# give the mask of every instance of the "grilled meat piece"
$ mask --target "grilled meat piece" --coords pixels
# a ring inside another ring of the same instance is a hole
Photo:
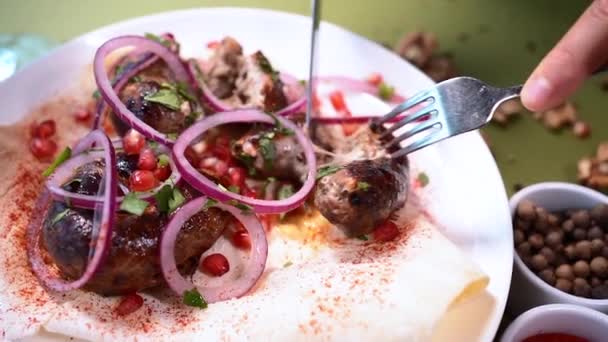
[[[381,158],[372,160],[360,160],[349,163],[335,173],[321,178],[317,183],[314,200],[315,205],[319,209],[323,216],[350,236],[359,236],[369,233],[378,225],[388,219],[393,212],[403,206],[406,201],[408,186],[407,164],[387,158]]]
[[[235,142],[232,146],[232,152],[235,158],[239,159],[249,166],[255,169],[255,175],[264,178],[272,177],[300,182],[305,180],[307,168],[304,152],[294,135],[285,135],[273,129],[253,129]]]
[[[167,215],[159,212],[155,206],[150,206],[142,216],[133,215],[122,212],[117,213],[112,238],[112,243],[104,263],[92,279],[84,287],[101,295],[121,295],[165,284],[160,267],[158,244],[164,227],[168,221]],[[79,278],[87,266],[93,222],[93,210],[71,208],[60,202],[54,202],[45,218],[41,239],[43,246],[64,277],[74,279]],[[176,262],[181,273],[185,275],[192,274],[196,268],[200,255],[215,243],[231,219],[229,214],[214,208],[200,212],[188,220],[178,235],[175,251]],[[84,165],[77,170],[73,180],[64,186],[66,190],[84,194],[96,194],[103,170],[103,162],[99,161]],[[182,188],[185,197],[189,199],[195,194],[188,188]]]
[[[228,104],[236,108],[255,107],[271,112],[277,111],[287,106],[287,99],[283,90],[283,84],[267,58],[259,51],[249,56],[245,56],[239,43],[232,38],[228,37],[221,41],[214,54],[210,59],[205,76],[205,80],[211,90],[218,98],[222,99]]]
[[[393,212],[405,205],[409,184],[409,167],[407,158],[390,159],[386,150],[382,147],[378,134],[365,129],[350,139],[337,135],[333,141],[325,134],[325,144],[330,145],[337,158],[336,163],[341,166],[338,171],[321,178],[317,183],[314,198],[314,203],[323,216],[350,236],[358,236],[369,233],[378,225],[388,219]]]

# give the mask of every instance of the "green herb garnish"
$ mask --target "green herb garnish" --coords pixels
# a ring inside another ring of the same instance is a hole
[[[231,192],[239,194],[240,192],[240,187],[236,185],[232,185],[228,187],[228,190]]]
[[[273,144],[271,139],[264,137],[259,140],[259,142],[260,152],[264,160],[264,165],[267,169],[271,168],[274,160],[276,156],[276,150],[274,144]]]
[[[171,140],[176,140],[178,136],[178,134],[176,133],[169,133],[165,135],[168,137],[166,138],[169,138]]]
[[[176,91],[164,88],[157,91],[156,93],[145,96],[143,100],[150,102],[158,103],[163,105],[170,109],[175,110],[179,110],[182,102],[179,96]]]
[[[366,182],[358,181],[357,184],[357,190],[367,191],[369,189],[370,185],[370,184]]]
[[[144,37],[148,39],[152,40],[161,44],[167,47],[169,47],[171,46],[171,42],[168,40],[154,34],[150,33],[145,33]]]
[[[382,99],[386,101],[390,100],[393,96],[395,92],[394,87],[390,86],[383,82],[378,86],[378,96]]]
[[[157,167],[164,167],[169,165],[170,163],[170,159],[168,155],[164,154],[160,154],[158,157]]]
[[[294,194],[294,190],[292,185],[290,184],[286,184],[282,186],[281,186],[278,192],[278,199],[280,200],[285,199],[290,197]]]
[[[239,209],[244,213],[248,213],[252,212],[252,208],[251,207],[236,200],[233,199],[226,202],[226,203]]]
[[[169,212],[169,201],[172,196],[173,190],[172,186],[168,184],[165,184],[160,190],[155,193],[154,197],[156,201],[158,208],[161,212]]]
[[[202,115],[202,113],[198,112],[191,112],[190,114],[185,117],[185,126],[188,127],[195,123]]]
[[[57,214],[55,216],[51,222],[51,226],[53,226],[58,222],[64,218],[69,211],[71,209],[67,208]]]
[[[357,239],[364,241],[368,241],[369,240],[368,236],[364,234],[364,235],[357,236]]]
[[[45,177],[49,177],[55,170],[56,168],[71,157],[71,149],[67,146],[57,157],[48,168],[44,171],[42,175]]]
[[[427,174],[423,172],[420,172],[417,177],[417,179],[421,187],[424,187],[429,184],[429,178]]]
[[[210,198],[208,198],[203,207],[203,210],[207,210],[212,207],[219,203],[218,201]]]
[[[193,289],[184,292],[183,297],[183,303],[189,306],[196,307],[203,309],[205,309],[208,307],[208,303],[206,301],[198,291],[195,287]]]
[[[120,206],[120,210],[130,213],[137,216],[141,216],[149,205],[149,203],[145,201],[138,198],[135,192],[129,192],[124,198]]]
[[[101,96],[99,90],[95,90],[92,95],[94,99],[98,99],[97,100],[101,98]]]
[[[318,169],[316,179],[318,180],[324,177],[335,173],[341,169],[343,167],[334,165],[328,165],[330,166],[325,166]]]
[[[176,209],[185,202],[185,197],[177,187],[173,187],[172,195],[168,202],[169,213],[173,212]]]

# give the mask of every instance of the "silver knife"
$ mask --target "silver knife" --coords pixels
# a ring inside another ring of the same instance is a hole
[[[310,134],[310,125],[313,107],[313,79],[315,74],[316,58],[317,33],[318,33],[320,21],[321,0],[312,0],[312,6],[311,17],[312,21],[311,34],[310,49],[309,70],[307,88],[307,101],[305,123],[305,130]]]

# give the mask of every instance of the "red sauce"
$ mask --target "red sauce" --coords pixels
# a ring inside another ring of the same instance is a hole
[[[589,342],[589,340],[585,338],[578,337],[573,335],[561,333],[544,333],[528,337],[521,342]]]

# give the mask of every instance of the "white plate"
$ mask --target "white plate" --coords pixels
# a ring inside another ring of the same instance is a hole
[[[452,313],[440,324],[437,340],[470,341],[491,341],[496,331],[504,310],[510,283],[513,257],[511,221],[504,186],[492,156],[478,133],[469,133],[412,154],[413,163],[429,175],[430,183],[427,189],[429,210],[439,221],[445,234],[468,253],[492,279],[485,295]],[[182,54],[188,56],[200,55],[206,42],[230,35],[242,42],[246,50],[261,49],[277,68],[305,78],[308,62],[310,20],[302,16],[266,10],[233,8],[215,8],[179,11],[139,18],[112,25],[84,35],[58,48],[44,58],[29,66],[0,85],[0,97],[1,101],[0,124],[8,124],[16,121],[45,100],[72,87],[92,61],[96,48],[109,38],[124,34],[134,34],[172,32],[182,45]],[[400,94],[411,95],[418,90],[434,85],[432,81],[415,68],[379,45],[331,24],[323,23],[320,30],[319,43],[320,56],[318,73],[364,77],[373,72],[381,72],[388,83],[395,85]]]

